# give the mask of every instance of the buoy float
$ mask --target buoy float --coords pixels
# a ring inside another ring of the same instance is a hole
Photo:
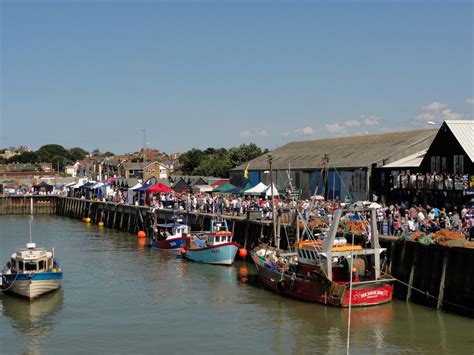
[[[143,231],[139,231],[137,235],[138,238],[146,238],[146,233]]]
[[[104,227],[104,222],[100,221],[98,224],[98,227]]]
[[[84,216],[81,220],[83,221],[81,222],[85,222],[86,220],[86,218]]]
[[[187,251],[183,248],[180,248],[179,251],[181,255],[184,255],[186,252]]]
[[[92,222],[91,221],[91,219],[92,218],[89,217],[85,218],[85,222],[88,223]]]
[[[240,248],[239,251],[239,256],[243,258],[245,258],[247,255],[247,250],[244,248]]]

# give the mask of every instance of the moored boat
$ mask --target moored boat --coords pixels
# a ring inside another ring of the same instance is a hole
[[[190,246],[182,249],[181,254],[187,259],[198,262],[211,264],[232,265],[240,245],[232,241],[233,237],[233,233],[229,231],[227,223],[225,219],[216,220],[212,219],[211,222],[211,230],[200,235],[193,235]]]
[[[153,249],[159,249],[164,250],[177,251],[181,248],[186,247],[190,245],[190,239],[189,235],[190,233],[190,228],[188,225],[179,223],[176,218],[172,223],[159,224],[156,226],[156,230],[155,235],[151,238],[150,245]]]
[[[45,293],[58,289],[60,286],[63,275],[62,268],[56,259],[53,251],[47,251],[41,248],[36,248],[36,244],[31,242],[26,244],[26,248],[19,250],[11,255],[11,259],[7,264],[2,274],[2,287],[4,291],[13,293],[31,300],[40,296]]]
[[[357,306],[368,306],[386,303],[392,300],[393,288],[392,284],[394,279],[382,275],[380,264],[380,254],[386,249],[380,248],[377,229],[375,225],[375,210],[358,208],[339,210],[335,213],[333,222],[323,240],[313,239],[296,243],[292,252],[288,252],[274,247],[260,246],[254,249],[251,254],[263,283],[272,290],[283,295],[307,301],[328,304],[340,307]],[[368,211],[372,211],[371,221],[368,226],[370,242],[363,238],[358,238],[358,243],[354,242],[348,243],[347,239],[338,228],[342,215],[352,215],[361,216]]]

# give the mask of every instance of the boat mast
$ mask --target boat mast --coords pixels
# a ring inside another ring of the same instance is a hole
[[[275,245],[279,250],[280,246],[280,237],[277,233],[276,219],[274,201],[274,191],[272,161],[272,155],[270,154],[269,153],[268,158],[270,174],[270,183],[271,195],[272,201],[271,199],[272,211],[272,218],[273,232],[275,241]]]

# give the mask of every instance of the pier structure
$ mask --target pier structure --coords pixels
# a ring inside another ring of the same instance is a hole
[[[386,249],[385,264],[382,271],[397,279],[394,290],[395,298],[438,309],[442,309],[474,318],[474,248],[454,247],[445,247],[437,245],[423,245],[417,242],[397,240],[396,238],[380,236],[380,245]],[[158,209],[153,211],[148,207],[118,204],[107,202],[100,202],[83,199],[50,195],[42,195],[28,196],[0,196],[0,215],[31,214],[36,215],[43,214],[56,215],[80,220],[90,217],[90,223],[95,224],[102,222],[104,227],[111,228],[136,235],[141,230],[148,236],[152,235],[154,222],[170,222],[177,212],[167,209]],[[234,233],[234,240],[242,246],[250,250],[262,241],[268,241],[273,232],[272,221],[261,220],[258,213],[249,212],[246,216],[223,216]],[[282,215],[277,221],[283,247],[298,236],[299,232],[291,215]],[[213,215],[205,213],[180,211],[179,215],[184,217],[193,230],[200,231],[208,229]]]

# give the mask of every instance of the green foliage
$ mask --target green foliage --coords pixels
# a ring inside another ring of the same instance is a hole
[[[85,159],[89,154],[87,151],[79,147],[75,147],[68,150],[70,160],[72,161],[70,162],[74,162]]]
[[[236,148],[231,148],[228,150],[224,148],[208,148],[203,151],[194,148],[190,151],[184,153],[180,155],[181,170],[183,174],[190,175],[216,176],[221,177],[229,177],[229,170],[241,164],[249,161],[267,152],[267,149],[263,150],[253,143],[249,144],[243,144]]]
[[[41,147],[35,152],[38,156],[39,161],[50,162],[52,162],[52,158],[55,156],[59,156],[67,158],[69,158],[69,156],[68,152],[63,146],[55,144],[49,144]]]
[[[194,148],[193,149],[187,152],[180,155],[179,159],[181,166],[182,173],[188,175],[193,174],[193,171],[200,165],[202,160],[206,157],[205,153],[198,149]]]
[[[7,160],[8,163],[34,163],[38,162],[38,154],[35,152],[22,152],[24,153],[14,156]]]
[[[104,153],[103,156],[108,157],[116,156],[115,155],[115,154],[109,151],[108,151]]]
[[[100,150],[97,148],[95,149],[91,152],[92,157],[93,156],[100,156],[101,154]]]
[[[56,155],[52,157],[51,162],[53,170],[60,171],[61,171],[64,169],[68,162],[67,158],[63,156],[57,155]]]

